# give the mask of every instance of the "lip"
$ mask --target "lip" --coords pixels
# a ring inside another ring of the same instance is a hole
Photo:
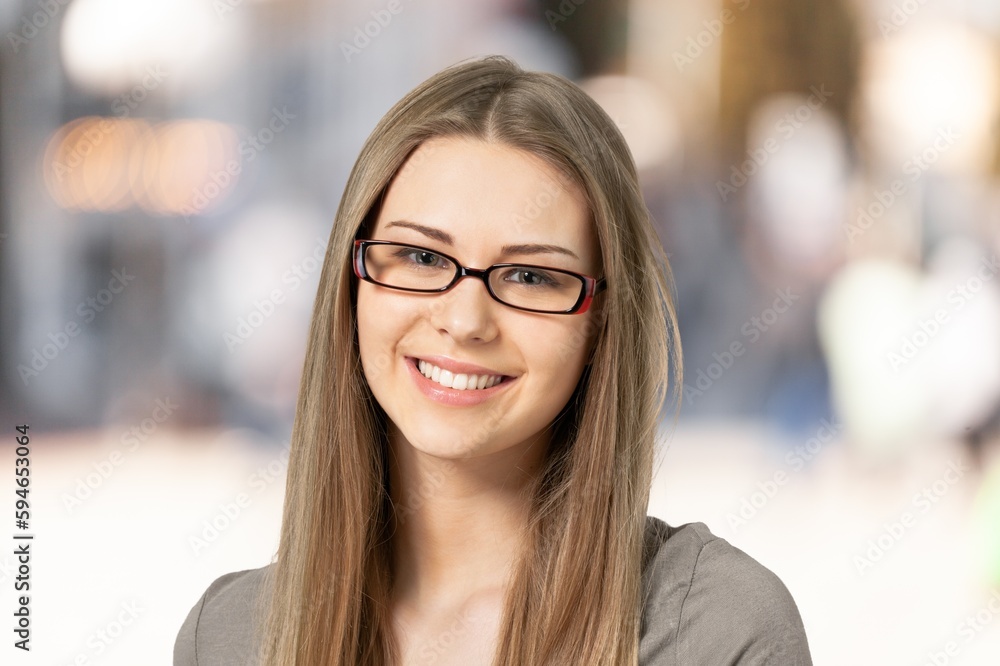
[[[515,377],[504,375],[502,380],[490,388],[469,390],[462,390],[447,388],[425,377],[419,370],[416,364],[417,357],[405,357],[404,362],[418,389],[427,397],[435,402],[450,406],[460,407],[478,405],[493,398],[504,391],[516,381]],[[479,368],[479,372],[466,370],[466,374],[493,374],[502,375],[502,373],[492,372],[475,365],[456,363],[458,367],[473,368]],[[423,360],[434,363],[431,359],[441,357],[419,357]]]
[[[411,362],[415,362],[417,359],[426,361],[443,369],[452,372],[453,374],[498,375],[512,377],[496,370],[473,364],[459,361],[441,356],[422,356],[420,357],[407,357]]]

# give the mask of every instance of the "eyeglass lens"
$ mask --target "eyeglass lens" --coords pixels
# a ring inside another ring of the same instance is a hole
[[[558,312],[572,308],[579,299],[584,285],[579,277],[561,270],[531,266],[506,266],[492,271],[489,277],[490,287],[497,298],[510,305],[517,307]],[[458,266],[444,256],[416,247],[392,244],[367,245],[364,265],[371,278],[384,285],[405,289],[434,291],[448,286],[458,274]]]

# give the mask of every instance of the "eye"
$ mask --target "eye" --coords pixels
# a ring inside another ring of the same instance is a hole
[[[522,267],[513,267],[504,276],[504,281],[528,287],[544,287],[557,285],[558,281],[548,272],[532,268]]]
[[[449,262],[438,254],[417,248],[403,247],[395,250],[393,256],[401,261],[417,267],[437,268],[447,266]]]

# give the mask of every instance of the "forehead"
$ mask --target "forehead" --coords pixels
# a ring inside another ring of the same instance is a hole
[[[429,140],[416,149],[400,169],[385,196],[374,233],[379,235],[391,221],[406,220],[445,231],[455,239],[456,248],[481,256],[506,243],[554,243],[570,248],[591,269],[599,263],[600,252],[588,205],[581,189],[540,157],[510,146],[462,137],[440,137]],[[408,238],[418,239],[417,232],[407,230]]]

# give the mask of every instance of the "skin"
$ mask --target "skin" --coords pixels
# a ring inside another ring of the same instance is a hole
[[[406,663],[489,663],[510,565],[519,552],[528,509],[526,490],[537,476],[549,442],[548,427],[568,401],[581,376],[596,338],[591,334],[602,300],[600,296],[587,314],[557,315],[519,311],[492,300],[481,281],[467,277],[445,294],[414,294],[359,282],[357,310],[361,362],[374,395],[389,417],[390,483],[397,514],[394,542],[396,580],[392,605],[397,637]],[[520,261],[601,276],[600,249],[583,193],[537,156],[508,146],[464,138],[435,138],[418,148],[390,187],[370,238],[412,243],[451,255],[465,265],[481,269],[505,261]],[[434,402],[419,391],[407,367],[407,356],[422,357],[439,355],[484,366],[518,378],[504,391],[481,405],[457,407]],[[500,257],[503,244],[546,243],[569,249],[576,257],[553,253]],[[409,221],[451,234],[455,245],[451,245],[393,221]],[[545,203],[532,210],[530,219],[525,217],[531,201]]]

